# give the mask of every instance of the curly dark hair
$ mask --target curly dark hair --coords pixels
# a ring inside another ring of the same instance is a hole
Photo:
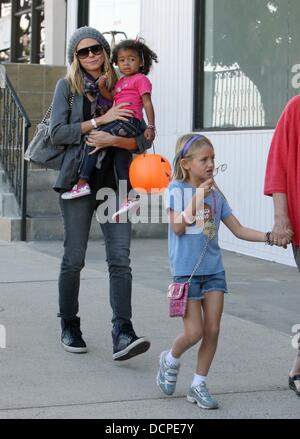
[[[138,40],[125,40],[116,45],[113,51],[112,58],[112,62],[117,65],[118,58],[118,54],[121,49],[126,50],[130,49],[136,51],[138,55],[143,63],[143,65],[140,69],[140,73],[143,73],[144,75],[148,75],[150,71],[153,61],[158,63],[158,59],[157,54],[150,49],[143,41],[136,39]]]

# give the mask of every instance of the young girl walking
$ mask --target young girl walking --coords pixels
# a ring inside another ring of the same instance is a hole
[[[215,168],[215,154],[213,146],[207,137],[200,135],[185,135],[177,141],[174,163],[174,178],[168,189],[166,206],[169,217],[169,255],[173,281],[181,283],[187,282],[194,270],[195,272],[189,284],[188,300],[186,313],[183,319],[183,333],[176,338],[170,350],[161,353],[157,382],[158,386],[167,396],[174,393],[180,365],[180,359],[184,352],[200,341],[195,374],[187,394],[187,400],[192,403],[197,403],[199,407],[206,409],[218,409],[218,402],[210,394],[206,385],[206,379],[216,351],[224,300],[224,295],[227,291],[225,275],[220,248],[218,242],[218,231],[221,220],[237,238],[244,240],[272,244],[272,234],[249,229],[241,225],[234,215],[226,199],[214,182]]]
[[[140,39],[134,40],[124,40],[115,47],[112,57],[112,62],[117,65],[123,77],[115,85],[113,89],[108,85],[112,83],[107,73],[103,75],[95,82],[102,101],[108,102],[112,107],[113,101],[117,105],[122,105],[122,109],[131,110],[132,116],[128,118],[123,117],[111,123],[97,127],[97,119],[93,118],[91,122],[94,128],[117,136],[128,137],[136,137],[144,132],[144,137],[152,143],[155,138],[155,114],[151,97],[152,85],[148,77],[153,61],[158,62],[156,54]],[[99,153],[99,148],[90,148],[86,148],[84,160],[80,170],[78,183],[70,190],[62,195],[62,199],[71,199],[89,195],[91,191],[88,183],[96,167],[99,169],[106,152],[104,148]],[[119,181],[126,180],[126,192],[130,192],[129,173],[129,168],[133,155],[125,149],[115,148],[114,160],[116,173]],[[138,207],[138,200],[126,198],[119,211],[113,215],[113,220],[120,214]],[[143,121],[143,107],[147,117],[148,124],[146,127]],[[95,118],[97,114],[97,104],[95,110]],[[79,50],[77,56],[82,56]]]

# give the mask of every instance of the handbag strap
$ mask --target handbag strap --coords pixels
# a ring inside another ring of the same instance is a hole
[[[45,114],[42,120],[42,123],[45,123],[47,119],[49,119],[50,118],[53,107],[53,102],[52,102]],[[71,113],[74,100],[74,94],[72,94],[72,95],[68,97],[69,110],[69,114]]]
[[[200,266],[204,258],[206,251],[208,247],[209,241],[210,241],[208,237],[207,237],[203,250],[190,276],[187,282],[190,283],[195,274]],[[214,225],[217,218],[217,213],[219,213],[222,204],[220,199],[220,202],[218,212],[215,212],[215,216],[213,219],[213,223]]]

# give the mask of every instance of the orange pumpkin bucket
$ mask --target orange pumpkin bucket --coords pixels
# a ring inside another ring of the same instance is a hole
[[[129,176],[132,187],[136,190],[141,189],[147,192],[159,192],[167,188],[170,182],[172,173],[170,164],[168,160],[159,154],[143,154],[135,157],[130,166],[129,172]]]

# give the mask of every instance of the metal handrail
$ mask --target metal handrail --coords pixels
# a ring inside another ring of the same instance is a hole
[[[0,159],[10,185],[14,192],[18,204],[20,208],[21,218],[21,224],[20,237],[21,241],[26,241],[27,196],[27,163],[24,159],[24,154],[28,146],[29,134],[29,130],[31,123],[27,114],[17,95],[17,94],[7,75],[5,75],[5,83],[4,88],[0,89]]]
[[[18,96],[12,84],[7,75],[6,74],[6,79],[5,77],[7,87],[10,89],[12,95],[16,105],[25,121],[27,127],[29,128],[31,127],[31,123],[29,118]]]

